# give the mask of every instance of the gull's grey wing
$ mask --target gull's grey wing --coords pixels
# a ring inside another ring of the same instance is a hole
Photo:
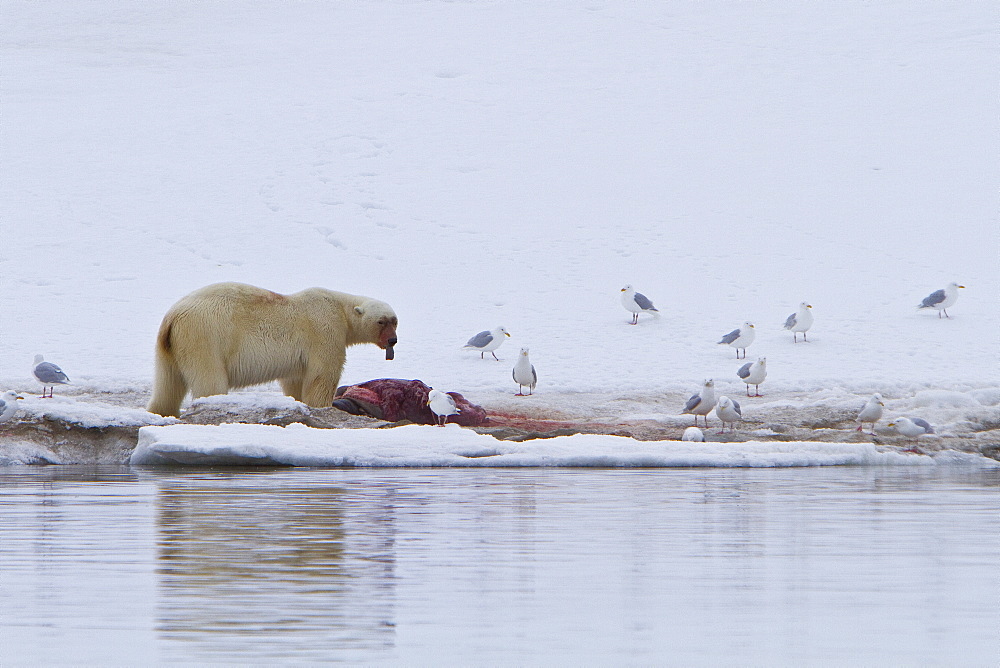
[[[943,289],[939,289],[928,296],[921,302],[920,308],[931,308],[945,300],[945,293]]]
[[[532,378],[532,386],[536,385],[537,383],[537,374],[535,370],[535,368],[532,364],[531,368]]]
[[[923,428],[925,432],[931,434],[935,433],[933,428],[926,420],[919,418],[911,418],[911,421],[915,424]]]
[[[750,369],[753,364],[748,362],[741,367],[737,372],[739,377],[745,379],[750,375]]]
[[[48,362],[42,362],[35,367],[34,374],[39,381],[45,383],[55,383],[59,384],[64,383],[69,380],[65,373],[55,364]]]
[[[0,399],[0,413],[1,413],[5,410],[7,406],[7,402],[4,400]]]
[[[730,344],[734,342],[740,335],[740,329],[737,329],[723,336],[721,340],[717,343],[724,344]]]
[[[736,412],[742,417],[741,407],[739,403],[735,400],[731,398],[731,402]]]
[[[691,396],[685,405],[683,413],[689,413],[695,409],[701,402],[702,398],[699,393]]]
[[[657,311],[652,302],[644,295],[640,293],[635,293],[634,298],[635,302],[640,308],[644,310],[648,310]]]
[[[466,345],[470,347],[483,348],[493,341],[493,334],[489,331],[482,331],[471,338]]]
[[[795,326],[797,319],[797,313],[792,313],[794,314],[789,315],[784,324],[784,329],[790,329]]]

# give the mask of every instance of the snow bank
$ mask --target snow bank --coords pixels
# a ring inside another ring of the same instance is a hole
[[[81,398],[59,396],[43,399],[29,395],[18,404],[22,415],[30,419],[43,419],[66,423],[85,428],[138,427],[149,425],[168,425],[178,421],[174,418],[165,418],[148,412],[142,409],[107,403],[91,398]]]
[[[995,467],[1000,464],[979,456],[949,451],[931,456],[911,454],[864,444],[795,442],[695,443],[672,441],[638,441],[623,437],[583,434],[522,442],[501,441],[457,426],[439,427],[415,425],[389,429],[316,429],[297,424],[281,427],[260,425],[228,424],[215,426],[185,425],[143,427],[130,463],[136,466],[192,465],[253,465],[394,467],[759,467],[932,465],[943,462]]]

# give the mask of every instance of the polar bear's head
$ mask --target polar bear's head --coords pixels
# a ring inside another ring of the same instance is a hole
[[[367,342],[374,343],[386,351],[386,359],[391,361],[394,357],[394,347],[397,342],[396,328],[398,324],[398,319],[392,308],[384,302],[378,300],[370,299],[353,308],[360,321],[355,326],[355,331]]]

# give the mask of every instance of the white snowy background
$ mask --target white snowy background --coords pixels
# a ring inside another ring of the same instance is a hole
[[[881,391],[896,412],[914,411],[945,428],[969,409],[997,410],[1000,344],[998,234],[998,4],[992,1],[642,2],[555,0],[548,2],[44,2],[1,0],[0,16],[0,386],[37,393],[29,368],[36,352],[63,367],[75,384],[60,395],[132,391],[137,409],[149,398],[155,332],[166,308],[191,290],[217,281],[242,281],[285,293],[318,286],[385,299],[400,315],[399,343],[392,363],[374,345],[351,349],[342,384],[382,377],[417,378],[486,406],[511,405],[516,350],[527,345],[539,374],[538,396],[515,403],[580,411],[596,403],[647,397],[650,413],[680,414],[682,405],[652,408],[661,392],[690,394],[712,376],[720,393],[743,393],[734,352],[717,339],[749,318],[758,327],[747,360],[768,356],[767,398],[744,401],[745,414],[764,402],[788,400],[857,407],[865,394]],[[470,335],[503,323],[513,335],[493,360],[460,349]],[[947,321],[914,306],[953,279],[967,286]],[[662,314],[632,327],[618,297],[627,282],[652,299]],[[794,344],[781,323],[805,299],[817,318],[807,344]],[[39,398],[28,396],[26,411],[42,410]]]

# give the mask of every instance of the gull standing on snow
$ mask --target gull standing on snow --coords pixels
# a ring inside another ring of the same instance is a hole
[[[759,392],[759,384],[763,383],[767,375],[766,364],[766,357],[760,357],[756,362],[744,364],[737,372],[737,374],[747,386],[747,396],[761,397],[762,396]],[[756,389],[756,395],[750,395],[749,390],[750,385],[754,385]]]
[[[697,428],[698,416],[700,415],[705,417],[705,425],[707,429],[707,416],[716,405],[716,399],[714,389],[714,382],[711,378],[704,382],[703,388],[696,394],[691,396],[684,407],[682,414],[691,414],[695,416],[695,425]]]
[[[953,281],[947,285],[944,289],[940,289],[925,297],[917,309],[932,308],[938,310],[939,319],[943,313],[945,317],[951,318],[947,313],[946,309],[952,306],[957,301],[958,293],[958,289],[963,289],[966,287]]]
[[[692,426],[685,429],[680,441],[700,442],[704,442],[705,440],[704,434],[700,428]]]
[[[925,434],[934,434],[935,432],[932,426],[926,421],[920,418],[916,418],[898,417],[887,425],[894,428],[901,434],[915,439]]]
[[[428,394],[427,402],[428,408],[436,415],[438,426],[444,426],[449,416],[458,414],[460,410],[457,406],[453,397],[446,393],[435,389],[431,389]]]
[[[8,391],[0,396],[0,423],[4,423],[10,421],[18,410],[17,401],[24,398],[14,391]]]
[[[521,348],[519,356],[512,373],[513,379],[519,386],[519,391],[516,396],[525,396],[523,390],[526,385],[529,389],[529,395],[532,394],[537,382],[537,375],[534,367],[530,362],[528,348]]]
[[[803,340],[807,342],[806,333],[813,324],[812,306],[806,302],[801,302],[797,312],[789,315],[784,324],[785,329],[793,332],[793,342],[797,343],[797,333],[803,333]]]
[[[858,414],[856,420],[860,424],[856,431],[862,431],[865,423],[872,422],[872,430],[871,434],[874,435],[875,423],[882,418],[884,410],[884,404],[881,394],[875,392],[867,401]]]
[[[721,396],[715,409],[716,414],[722,423],[723,427],[721,434],[725,432],[726,423],[731,423],[734,432],[736,429],[736,422],[741,421],[742,417],[741,408],[738,402],[726,396]]]
[[[630,284],[621,289],[621,299],[623,307],[634,315],[630,324],[634,325],[638,323],[638,317],[640,313],[658,313],[658,309],[656,309],[650,300],[644,295],[635,291],[633,286]]]
[[[494,352],[504,341],[510,335],[504,327],[500,326],[492,330],[480,332],[471,338],[464,347],[479,350],[483,359],[486,352],[490,352],[498,362],[499,361]]]
[[[740,351],[742,348],[743,352],[742,358],[746,358],[746,349],[753,341],[755,336],[754,325],[749,322],[745,322],[741,327],[723,336],[717,344],[727,344],[735,348],[737,359],[741,358]]]
[[[59,366],[49,362],[45,362],[43,356],[39,354],[34,357],[33,373],[36,378],[43,386],[43,393],[41,398],[52,398],[55,384],[67,384],[70,380],[67,375],[63,372]],[[49,388],[48,393],[46,393],[46,388]]]

